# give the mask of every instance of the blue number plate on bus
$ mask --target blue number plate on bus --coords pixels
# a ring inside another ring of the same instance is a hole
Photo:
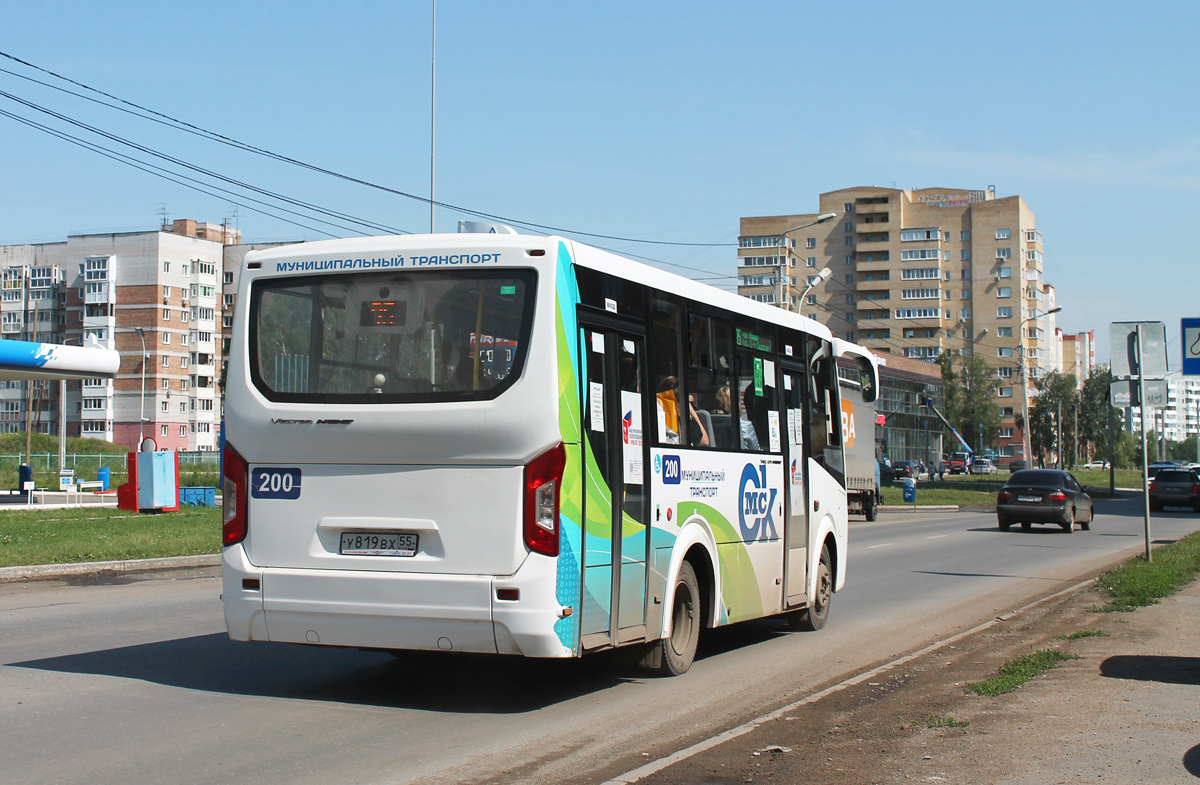
[[[295,468],[262,467],[251,470],[251,497],[262,499],[299,499],[301,490],[301,469]]]

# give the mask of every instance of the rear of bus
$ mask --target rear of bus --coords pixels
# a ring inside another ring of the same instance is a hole
[[[565,611],[557,600],[558,498],[565,459],[559,425],[555,281],[566,247],[553,239],[500,235],[433,235],[318,242],[247,254],[239,285],[226,388],[224,604],[230,638],[372,648],[514,653],[530,656],[570,656],[576,652],[571,638],[554,630]]]

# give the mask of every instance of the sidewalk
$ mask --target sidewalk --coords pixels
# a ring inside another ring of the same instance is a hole
[[[794,710],[738,737],[638,781],[658,785],[759,782],[800,783],[961,783],[965,785],[1046,785],[1050,783],[1196,783],[1200,775],[1200,580],[1160,603],[1131,613],[1094,613],[1103,598],[1089,586],[1002,620],[991,627]],[[965,684],[996,676],[1001,663],[1046,647],[1078,656],[1008,694],[991,698],[967,694]],[[1087,630],[1101,635],[1063,642],[1057,636]]]

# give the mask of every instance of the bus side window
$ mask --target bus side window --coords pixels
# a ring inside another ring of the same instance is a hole
[[[729,323],[694,313],[689,315],[687,390],[698,416],[699,424],[694,422],[689,432],[689,443],[695,446],[711,446],[723,449],[736,449],[737,441],[732,413],[730,384],[732,380],[731,358],[732,354],[732,329]]]
[[[674,303],[661,298],[652,299],[648,333],[650,378],[655,386],[652,392],[657,396],[656,413],[655,442],[660,445],[679,445],[679,441],[678,360],[680,341],[680,328],[679,307]]]

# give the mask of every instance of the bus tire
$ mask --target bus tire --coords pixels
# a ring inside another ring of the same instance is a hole
[[[878,510],[875,493],[871,492],[866,495],[863,503],[865,519],[869,522],[877,521],[878,515]]]
[[[675,582],[671,610],[671,636],[660,641],[661,651],[661,663],[659,667],[661,675],[679,676],[687,672],[694,660],[701,626],[699,585],[692,566],[689,561],[684,561]]]
[[[828,616],[834,581],[831,557],[827,546],[823,546],[816,574],[816,591],[807,609],[800,614],[798,621],[798,628],[803,631],[816,631],[821,629],[825,626]]]

